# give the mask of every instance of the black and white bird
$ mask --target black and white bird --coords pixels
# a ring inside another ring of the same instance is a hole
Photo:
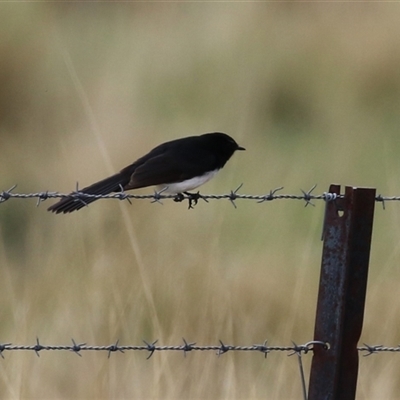
[[[124,168],[118,173],[84,188],[79,191],[88,194],[101,195],[152,186],[171,194],[178,194],[185,193],[202,185],[211,179],[226,163],[236,150],[246,150],[237,144],[235,140],[225,133],[216,132],[173,140],[159,145],[130,165]],[[59,213],[69,213],[82,208],[97,199],[93,198],[87,198],[83,201],[75,196],[64,198],[48,208],[48,211]]]

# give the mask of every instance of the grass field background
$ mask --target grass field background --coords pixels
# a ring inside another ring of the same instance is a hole
[[[202,187],[201,193],[226,193],[243,183],[241,193],[262,194],[282,185],[285,193],[300,193],[317,183],[316,194],[328,190],[329,183],[375,187],[382,195],[400,195],[400,32],[398,4],[371,3],[73,3],[51,4],[7,3],[0,4],[0,191],[18,183],[17,192],[57,191],[67,192],[87,185],[117,171],[163,141],[220,130],[233,136],[248,151],[237,153],[215,179]],[[164,202],[163,206],[146,201],[120,202],[106,199],[70,215],[52,215],[45,210],[54,201],[48,200],[37,208],[34,200],[10,200],[0,205],[0,343],[34,344],[37,336],[44,344],[69,344],[71,339],[93,345],[134,344],[158,339],[160,345],[179,345],[184,339],[202,345],[219,343],[249,345],[267,340],[270,345],[289,345],[312,340],[322,245],[320,240],[324,206],[321,201],[304,209],[304,202],[284,200],[262,203],[237,200],[237,210],[227,201],[201,202],[191,211],[185,203]],[[0,397],[5,399],[34,398],[235,399],[301,399],[301,385],[296,358],[273,352],[266,359],[260,354],[227,353],[219,358],[209,353],[157,353],[148,361],[144,353],[111,354],[88,352],[81,358],[72,353],[42,352],[39,359],[33,352],[6,352],[0,362]],[[376,208],[364,330],[360,343],[399,345],[399,314],[400,204],[392,203]],[[361,359],[357,399],[400,399],[399,357],[395,354],[381,354]],[[304,357],[307,377],[312,354]],[[137,193],[153,193],[150,188]]]

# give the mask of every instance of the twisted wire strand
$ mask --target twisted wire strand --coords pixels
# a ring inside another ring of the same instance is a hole
[[[149,353],[148,359],[156,352],[163,351],[179,351],[185,354],[191,351],[214,351],[218,356],[226,353],[230,351],[247,352],[259,352],[265,355],[272,352],[287,352],[290,356],[296,354],[306,354],[314,349],[315,346],[322,346],[324,349],[329,350],[329,343],[321,341],[310,341],[301,345],[294,344],[290,346],[273,346],[267,345],[267,340],[262,344],[257,344],[242,346],[229,345],[225,344],[221,341],[219,345],[196,345],[183,339],[183,344],[179,345],[157,345],[157,340],[153,342],[149,342],[143,341],[145,345],[120,345],[118,339],[115,343],[108,345],[92,345],[85,343],[78,343],[73,339],[71,345],[49,345],[41,344],[37,337],[35,345],[15,345],[11,343],[0,343],[0,355],[4,358],[4,352],[9,351],[34,351],[39,357],[39,352],[44,351],[71,351],[81,355],[81,352],[88,351],[102,351],[107,352],[109,357],[114,352],[119,352],[124,353],[128,351],[145,351]],[[380,345],[369,345],[365,343],[356,349],[365,356],[380,353],[400,353],[400,344],[396,347],[392,347]]]
[[[252,200],[261,203],[276,200],[301,200],[305,201],[305,205],[314,205],[311,200],[323,200],[326,202],[334,201],[345,197],[343,195],[325,192],[321,194],[313,194],[316,184],[307,191],[300,189],[301,194],[285,194],[279,193],[284,187],[275,188],[264,194],[245,194],[237,193],[244,184],[240,184],[236,189],[230,191],[230,193],[220,194],[200,194],[199,192],[191,194],[167,194],[162,191],[151,194],[135,194],[122,191],[105,195],[88,194],[79,191],[79,189],[71,193],[62,193],[50,191],[46,191],[31,193],[14,193],[13,191],[16,187],[16,185],[7,190],[0,192],[0,203],[4,202],[10,199],[37,199],[37,205],[48,199],[62,199],[67,197],[71,197],[81,202],[85,203],[85,199],[91,198],[100,199],[109,199],[126,200],[131,202],[131,199],[140,200],[151,200],[155,203],[161,203],[162,200],[172,199],[177,202],[185,200],[197,202],[200,199],[206,202],[210,200],[230,200],[235,207],[235,200]],[[376,201],[382,203],[383,207],[387,201],[400,201],[400,196],[383,196],[379,194],[376,197]]]
[[[151,343],[144,341],[144,345],[120,345],[118,340],[113,344],[100,346],[98,345],[89,345],[86,343],[78,343],[73,339],[71,345],[49,345],[41,344],[38,338],[36,338],[36,343],[32,345],[15,345],[11,343],[0,343],[0,354],[3,359],[5,351],[34,351],[39,357],[39,352],[44,351],[71,351],[80,355],[84,351],[103,351],[108,352],[108,357],[113,352],[119,352],[124,353],[127,351],[147,351],[149,354],[147,358],[149,358],[157,351],[180,351],[185,354],[191,351],[215,351],[217,355],[221,355],[230,351],[260,352],[266,356],[271,352],[289,352],[289,355],[298,354],[305,354],[313,350],[314,346],[322,346],[327,349],[329,344],[318,341],[311,341],[301,345],[296,345],[294,342],[292,346],[268,346],[266,341],[262,344],[256,344],[245,346],[226,345],[221,340],[219,345],[205,345],[201,346],[187,341],[183,338],[183,344],[179,345],[163,345],[165,346],[156,345],[157,340]]]

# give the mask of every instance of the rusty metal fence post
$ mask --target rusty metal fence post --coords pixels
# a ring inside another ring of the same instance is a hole
[[[361,333],[363,321],[371,241],[376,189],[346,187],[344,198],[339,198],[326,204],[326,212],[324,226],[324,241],[314,338],[314,340],[328,342],[329,348],[325,349],[321,346],[315,346],[309,384],[308,400],[355,400],[358,370],[358,355],[357,346]],[[329,192],[340,194],[340,185],[331,185]]]

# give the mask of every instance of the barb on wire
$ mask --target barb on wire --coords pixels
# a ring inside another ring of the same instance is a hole
[[[154,190],[154,198],[152,202],[150,203],[156,203],[156,202],[162,205],[164,204],[161,202],[162,196],[161,198],[162,193],[166,191],[167,189],[168,188],[164,188],[160,191],[158,191]],[[128,199],[130,198],[128,197],[127,197]],[[132,202],[129,203],[132,204]],[[129,196],[128,194],[127,196]]]
[[[185,357],[186,357],[186,353],[191,351],[193,350],[196,343],[195,342],[191,343],[188,343],[183,337],[182,339],[184,343],[183,350],[182,348]]]
[[[73,344],[73,345],[70,350],[79,356],[82,357],[82,355],[80,353],[81,348],[86,345],[86,343],[82,343],[78,344],[75,342],[73,338],[71,339]]]
[[[367,353],[363,355],[364,357],[369,356],[378,352],[384,346],[380,345],[375,345],[371,346],[367,344],[364,343],[365,349],[365,350]]]
[[[235,203],[235,201],[237,198],[239,189],[243,186],[243,183],[241,183],[236,189],[230,192],[229,196],[229,200],[236,210],[237,207]]]
[[[121,184],[119,185],[120,191],[120,192],[116,193],[120,196],[118,198],[121,200],[127,200],[132,206],[132,203],[128,196],[128,195],[124,190],[123,186]]]
[[[3,202],[4,202],[12,197],[13,197],[14,194],[10,192],[18,186],[16,184],[7,190],[0,193],[0,203]]]
[[[119,338],[113,345],[109,346],[108,351],[108,358],[110,358],[112,352],[121,351],[119,352],[124,353],[124,350],[120,347],[118,346],[119,340]]]
[[[316,184],[314,185],[313,185],[311,189],[309,189],[306,193],[304,190],[300,189],[302,192],[303,193],[305,202],[306,202],[305,207],[306,207],[310,204],[311,206],[315,206],[311,201],[312,198],[311,193],[316,187],[318,185]]]
[[[13,344],[11,343],[3,343],[5,344],[0,344],[0,355],[4,360],[3,351],[7,348],[5,347],[10,346]]]
[[[33,346],[33,349],[38,357],[40,357],[39,352],[45,348],[39,343],[39,338],[36,338],[36,345]]]
[[[400,344],[396,347],[388,347],[381,345],[369,345],[365,343],[363,343],[365,347],[358,347],[358,351],[361,352],[366,352],[366,354],[362,355],[365,357],[374,354],[382,352],[395,352],[400,353]]]
[[[283,185],[282,187],[279,187],[272,190],[270,190],[269,194],[264,196],[261,200],[258,201],[258,203],[261,203],[267,201],[271,201],[275,199],[275,193],[277,193],[279,191],[284,189]]]
[[[220,344],[220,347],[218,351],[217,350],[217,355],[220,356],[223,354],[227,353],[230,349],[230,346],[226,346],[222,341],[223,340],[219,340]]]
[[[256,346],[258,350],[259,351],[263,353],[264,353],[264,358],[267,358],[267,356],[270,351],[270,350],[267,346],[267,341],[266,339],[262,345],[257,345],[257,344],[253,346]]]
[[[152,343],[148,343],[147,341],[143,340],[143,342],[147,345],[147,349],[149,352],[149,354],[147,358],[145,359],[150,359],[154,353],[156,349],[156,348],[155,344],[159,341],[157,340],[153,341]]]
[[[381,202],[382,203],[382,207],[384,211],[385,209],[385,198],[380,194],[376,196],[376,200],[377,202]]]

